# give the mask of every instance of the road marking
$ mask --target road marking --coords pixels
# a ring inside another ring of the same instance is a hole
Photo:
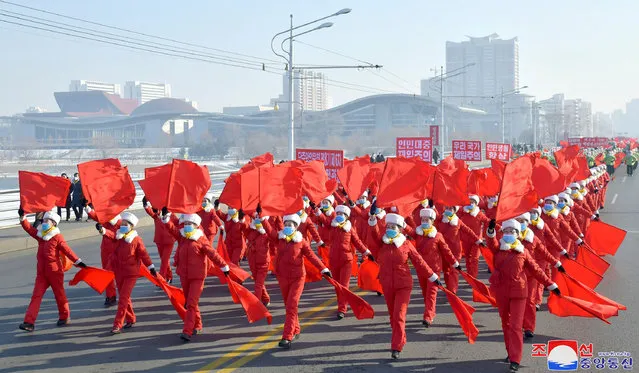
[[[202,373],[209,372],[218,367],[226,363],[230,360],[241,355],[242,352],[253,349],[257,345],[265,341],[283,329],[283,324],[262,335],[257,337],[251,341],[226,354],[207,365],[199,369],[196,373]],[[336,302],[336,298],[334,297],[307,311],[298,317],[300,320],[304,320],[314,315],[314,314],[322,311]],[[300,325],[301,330],[308,325],[315,324],[317,321],[315,317]],[[265,349],[258,354],[254,356],[251,360],[266,351]],[[274,342],[269,342],[264,346],[274,343],[278,343],[279,341]],[[251,354],[246,356],[253,356]]]
[[[616,192],[611,202],[611,204],[615,204],[616,200],[618,196],[618,195]]]
[[[626,181],[627,177],[628,176],[624,176],[622,180],[622,183]]]

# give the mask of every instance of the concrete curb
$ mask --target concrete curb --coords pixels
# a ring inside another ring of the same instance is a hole
[[[0,255],[5,254],[32,249],[36,249],[38,245],[37,241],[29,236],[25,232],[23,237],[8,239],[3,239],[0,243]],[[62,234],[67,242],[92,237],[97,237],[98,235],[93,223],[88,226],[74,229],[64,230],[64,225],[62,228]],[[154,225],[153,219],[146,214],[142,209],[138,211],[133,211],[139,218],[138,228],[151,226]]]

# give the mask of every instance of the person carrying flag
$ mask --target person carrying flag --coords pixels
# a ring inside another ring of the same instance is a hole
[[[106,269],[107,264],[118,243],[104,236],[103,236],[101,241],[100,248],[101,264],[103,269]],[[116,285],[114,280],[105,288],[106,297],[103,305],[108,308],[117,304]],[[103,225],[104,228],[114,233],[119,229],[121,222],[121,216],[118,214]],[[97,216],[90,205],[85,200],[85,204],[84,208],[89,218],[97,222]]]

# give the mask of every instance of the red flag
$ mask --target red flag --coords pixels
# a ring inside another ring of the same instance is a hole
[[[601,281],[602,281],[603,277],[589,268],[571,259],[566,259],[562,258],[562,264],[567,273],[584,284],[593,289],[595,289]]]
[[[237,209],[242,208],[242,200],[241,177],[241,173],[234,173],[229,176],[225,181],[225,185],[219,198],[220,201],[228,206],[236,207]]]
[[[595,164],[598,166],[604,164],[604,160],[605,154],[603,153],[601,153],[595,157]]]
[[[591,250],[585,245],[577,246],[577,254],[576,261],[586,267],[592,270],[601,276],[603,276],[607,270],[609,268],[610,264]]]
[[[579,151],[579,145],[572,145],[574,146],[569,146],[561,149],[553,153],[558,166],[560,168],[565,164],[572,166],[572,161],[578,157]]]
[[[324,264],[324,265],[328,266],[329,262],[329,258],[330,248],[327,246],[319,246],[318,249],[318,253],[320,258]]]
[[[147,268],[143,264],[140,267],[140,276],[146,278],[155,285],[160,287],[165,293],[169,299],[172,305],[182,320],[186,319],[185,318],[186,312],[185,306],[186,300],[182,289],[173,286],[166,283],[165,279],[160,275],[158,273],[157,277],[152,276]]]
[[[67,272],[69,270],[73,267],[73,262],[66,257],[66,255],[60,254],[59,253],[59,257],[63,271],[63,272]]]
[[[228,282],[229,290],[235,303],[239,302],[242,306],[247,316],[249,323],[251,323],[266,318],[269,325],[272,323],[272,316],[264,304],[250,291],[241,285],[232,280]]]
[[[560,193],[566,189],[564,188],[568,185],[564,175],[560,173],[558,169],[547,160],[539,157],[533,157],[533,163],[532,182],[537,195],[542,198]]]
[[[576,298],[564,295],[558,296],[551,292],[547,302],[550,313],[560,317],[568,317],[572,316],[589,318],[596,317],[608,324],[610,324],[607,318],[618,315],[618,309],[613,306],[600,304],[586,301]]]
[[[346,162],[343,168],[337,171],[338,178],[350,198],[355,199],[359,198],[368,187],[373,180],[374,182],[375,175],[370,173],[370,159],[366,158],[359,161],[352,161]]]
[[[114,280],[115,276],[113,272],[105,270],[98,268],[86,266],[88,267],[80,269],[69,283],[70,286],[75,286],[81,281],[85,282],[88,285],[98,293],[102,294],[108,285]]]
[[[455,160],[450,156],[440,162],[436,169],[434,175],[432,198],[435,202],[447,206],[454,206],[467,204],[468,200],[468,184],[469,172],[467,164],[463,161],[459,160]]]
[[[497,177],[500,181],[504,178],[503,177],[505,171],[506,163],[502,161],[496,159],[492,159],[491,162],[491,168]]]
[[[351,275],[352,277],[356,277],[358,276],[359,268],[357,260],[353,260],[352,262],[351,271]],[[353,255],[356,259],[356,255],[354,252]]]
[[[447,299],[464,333],[467,337],[470,344],[474,344],[475,341],[479,333],[479,331],[473,322],[472,315],[475,311],[474,308],[466,303],[449,290],[442,286],[438,286],[441,290],[445,292]]]
[[[496,221],[503,221],[514,217],[529,211],[533,208],[538,206],[538,198],[532,182],[533,164],[530,157],[520,157],[507,165],[505,169],[502,181],[498,207],[497,208],[496,217]]]
[[[32,213],[53,210],[51,209],[56,206],[65,207],[71,184],[69,180],[62,177],[52,176],[41,173],[23,171],[19,171],[18,174],[20,194],[20,200],[21,208],[27,213]]]
[[[169,211],[176,213],[181,213],[186,214],[195,213],[200,210],[202,201],[211,187],[211,181],[209,172],[207,166],[200,166],[192,161],[173,159],[168,195],[167,207]]]
[[[217,241],[217,245],[216,249],[220,255],[227,263],[230,262],[230,258],[226,249],[225,243],[221,233]]]
[[[78,170],[85,198],[92,203],[98,222],[104,223],[110,220],[132,205],[136,195],[135,187],[127,168],[120,166],[118,159],[107,159],[103,160],[93,161],[78,164]]]
[[[259,192],[262,214],[266,216],[281,216],[298,212],[304,208],[302,197],[302,171],[296,168],[276,167],[271,168],[259,168]]]
[[[374,318],[374,310],[370,304],[360,297],[352,292],[346,287],[342,286],[342,285],[332,278],[328,277],[324,277],[330,284],[334,286],[337,296],[345,299],[348,304],[352,310],[354,315],[358,320],[365,319],[370,319]]]
[[[255,168],[252,170],[246,171],[240,174],[241,205],[233,206],[237,209],[241,208],[245,213],[249,214],[255,211],[260,201],[260,182],[261,172],[259,168]]]
[[[172,164],[166,164],[161,166],[145,169],[145,179],[137,181],[144,192],[145,195],[152,205],[158,208],[167,207],[170,178],[172,168]]]
[[[252,275],[233,263],[227,262],[230,270],[229,274],[229,278],[238,283],[242,283]],[[210,276],[217,276],[222,284],[225,284],[227,281],[226,277],[221,269],[210,263],[207,273]]]
[[[467,184],[468,184],[468,194],[474,194],[482,197],[489,196],[493,196],[499,193],[500,185],[500,180],[491,168],[484,168],[480,169],[477,169],[470,171]]]
[[[321,274],[319,269],[318,269],[309,261],[305,258],[303,258],[303,261],[305,269],[306,275],[305,279],[305,283],[309,283],[316,282],[320,281],[322,278],[322,274]]]
[[[357,280],[358,287],[363,290],[375,291],[383,294],[381,284],[378,277],[379,275],[379,265],[375,262],[365,259],[359,268],[359,274]]]
[[[381,208],[396,206],[400,215],[405,215],[409,214],[417,203],[423,200],[432,193],[432,181],[434,169],[431,165],[417,158],[408,159],[404,158],[391,158],[386,161],[377,197],[377,205]]]
[[[576,279],[567,273],[562,273],[558,272],[553,279],[560,289],[563,295],[566,295],[583,300],[599,304],[613,306],[620,310],[626,310],[627,308],[623,305],[607,298],[601,295],[592,289]]]
[[[625,157],[625,156],[623,152],[619,152],[615,154],[615,162],[614,167],[617,168],[620,166],[623,161]]]
[[[489,248],[484,246],[480,246],[480,250],[482,255],[483,256],[485,261],[491,272],[491,273],[494,272],[494,256],[492,252]]]
[[[471,286],[473,290],[473,301],[482,303],[486,303],[490,304],[494,307],[497,307],[497,303],[495,299],[491,294],[489,289],[484,283],[467,273],[468,272],[460,271],[461,274],[464,278]]]
[[[90,182],[106,173],[120,169],[122,167],[120,161],[114,158],[110,158],[106,159],[96,160],[80,163],[77,167],[81,182],[82,189],[84,197],[90,202],[93,202],[90,198],[90,193],[87,187]]]
[[[265,153],[261,155],[253,158],[237,172],[240,173],[246,172],[257,168],[266,167],[274,167],[273,161],[274,159],[272,153]]]
[[[599,256],[608,254],[614,256],[625,238],[627,232],[624,230],[600,221],[591,221],[585,235],[585,241]]]
[[[302,164],[296,167],[302,171],[302,188],[303,194],[307,196],[312,201],[320,201],[327,196],[332,194],[337,189],[337,182],[329,179],[323,162],[318,160],[319,161],[313,161]]]

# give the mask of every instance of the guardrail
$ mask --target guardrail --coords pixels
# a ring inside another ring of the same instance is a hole
[[[19,189],[14,189],[12,190],[8,190],[0,191],[0,228],[12,227],[18,225],[18,220],[17,211],[20,205],[20,198]],[[230,170],[218,171],[214,171],[210,173],[212,183],[211,186],[211,192],[216,195],[220,194],[224,186],[224,181],[229,175],[238,169],[228,169]],[[138,210],[142,209],[142,203],[141,203],[144,193],[137,182],[140,179],[135,179],[134,181],[136,188],[136,196],[133,203],[128,210]],[[35,215],[32,214],[27,217],[31,218]],[[74,217],[73,211],[71,212],[72,219]]]

